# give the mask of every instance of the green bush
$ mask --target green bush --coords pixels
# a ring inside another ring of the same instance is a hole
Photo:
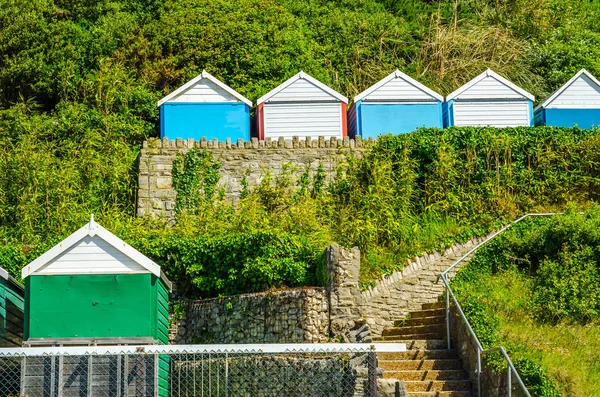
[[[564,321],[583,324],[600,320],[600,292],[597,287],[600,280],[600,209],[596,206],[583,214],[571,214],[550,219],[537,219],[533,228],[531,221],[519,224],[484,248],[480,249],[465,272],[465,277],[473,273],[473,279],[482,274],[497,274],[514,266],[533,280],[531,302],[538,320],[554,324]]]
[[[275,288],[325,285],[325,247],[306,238],[285,233],[263,232],[253,232],[214,237],[183,237],[169,236],[165,238],[151,238],[131,243],[160,264],[168,277],[177,283],[178,288],[177,292],[182,296],[203,298],[261,291]]]
[[[532,349],[519,340],[519,336],[508,338],[502,333],[502,329],[510,329],[514,322],[535,322],[536,326],[566,324],[572,326],[591,324],[593,326],[600,321],[600,292],[598,288],[600,280],[600,207],[594,205],[583,214],[571,211],[564,215],[527,220],[516,225],[479,250],[473,258],[452,281],[452,286],[470,322],[485,348],[490,348],[502,344],[507,347],[517,369],[533,396],[559,396],[557,383],[549,377],[548,370],[539,364],[536,351],[552,341],[538,341]],[[504,370],[501,360],[497,357],[488,357],[487,362],[493,369]],[[513,286],[514,280],[518,281],[518,286]],[[510,316],[520,316],[516,320]]]

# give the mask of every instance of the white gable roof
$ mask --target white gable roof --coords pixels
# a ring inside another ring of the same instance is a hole
[[[578,73],[574,75],[571,79],[557,90],[541,104],[535,109],[544,108],[555,105],[562,107],[578,107],[600,108],[600,82],[585,69],[581,69]]]
[[[27,265],[22,270],[22,279],[35,274],[42,275],[105,274],[126,274],[151,273],[162,279],[170,290],[172,285],[162,272],[160,266],[95,222],[92,214],[90,222],[72,234],[61,242]]]
[[[447,101],[454,99],[512,99],[525,98],[533,101],[536,98],[531,94],[496,73],[490,69],[488,69],[469,82],[450,94],[446,98]]]
[[[329,87],[305,73],[301,71],[274,89],[258,99],[257,104],[269,101],[292,102],[307,102],[335,100],[342,102],[347,103],[348,99]]]
[[[435,100],[444,101],[443,96],[434,91],[407,75],[397,70],[392,73],[355,97],[354,100],[356,102],[360,100],[379,100],[383,101],[388,100]]]
[[[160,100],[159,101],[157,107],[167,102],[236,102],[241,101],[251,107],[252,102],[204,70],[199,75]]]

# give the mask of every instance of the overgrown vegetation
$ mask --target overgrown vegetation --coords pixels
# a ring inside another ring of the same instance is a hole
[[[168,275],[178,284],[180,293],[190,296],[211,296],[284,287],[323,284],[324,251],[329,243],[337,242],[345,246],[359,246],[362,252],[361,281],[364,287],[383,274],[399,269],[409,256],[436,249],[482,234],[524,212],[564,207],[569,202],[585,203],[597,200],[599,192],[600,154],[597,150],[600,131],[543,127],[507,129],[483,128],[423,129],[412,134],[382,137],[361,159],[350,156],[334,178],[327,181],[322,167],[304,170],[296,180],[291,164],[284,166],[279,174],[268,170],[259,186],[245,188],[244,196],[234,205],[224,200],[218,177],[219,160],[207,152],[192,150],[175,162],[173,181],[179,193],[176,206],[177,224],[166,228],[163,221],[102,214],[99,221],[161,264]],[[2,265],[15,272],[35,255],[64,235],[57,235],[33,245],[22,246],[17,240],[8,240]]]
[[[206,68],[244,95],[254,100],[302,69],[351,98],[397,67],[446,95],[489,66],[542,99],[583,67],[600,76],[600,31],[597,23],[600,9],[595,1],[559,0],[440,0],[434,1],[378,0],[325,1],[321,0],[189,0],[156,1],[124,0],[79,1],[67,0],[1,0],[0,5],[0,225],[3,233],[28,245],[75,229],[93,212],[111,218],[135,215],[136,159],[142,140],[157,135],[158,115],[156,101]]]
[[[218,160],[199,152],[195,159],[181,159],[174,172],[179,193],[177,227],[168,230],[160,221],[134,219],[139,149],[144,139],[157,135],[158,117],[156,101],[206,68],[244,95],[254,100],[301,69],[351,97],[398,67],[441,93],[448,93],[489,66],[542,99],[582,67],[600,75],[600,32],[597,24],[600,8],[593,2],[567,0],[454,1],[354,0],[336,1],[176,0],[164,2],[130,0],[74,1],[66,0],[0,1],[0,198],[1,264],[17,276],[19,267],[82,225],[93,212],[99,221],[171,267],[169,253],[153,251],[151,247],[169,247],[168,238],[185,238],[221,242],[232,256],[240,235],[282,236],[283,241],[309,241],[319,256],[330,242],[359,246],[363,253],[363,285],[398,267],[406,257],[482,233],[498,223],[531,209],[559,207],[572,200],[582,202],[598,198],[598,133],[593,131],[542,129],[493,130],[481,129],[426,130],[408,136],[383,138],[365,159],[350,159],[334,181],[326,181],[323,172],[311,170],[299,182],[289,178],[289,173],[265,175],[265,182],[253,189],[247,183],[237,209],[222,200],[216,180]],[[318,283],[318,276],[295,274],[240,285],[240,290]],[[281,252],[225,261],[238,267],[255,260],[267,269],[282,268],[271,260],[290,256]],[[313,270],[316,259],[293,257],[294,267]],[[198,266],[191,255],[188,263],[180,259],[176,266]],[[231,291],[227,287],[213,287],[211,296]],[[196,278],[213,277],[198,273],[182,284],[193,285]]]
[[[538,396],[595,396],[600,385],[600,371],[597,352],[599,346],[600,302],[598,283],[600,272],[600,208],[594,206],[583,214],[574,212],[546,219],[538,219],[518,224],[479,251],[451,283],[463,308],[485,348],[490,348],[502,344],[506,346],[529,387]],[[498,370],[501,366],[501,360],[492,356],[487,363]]]

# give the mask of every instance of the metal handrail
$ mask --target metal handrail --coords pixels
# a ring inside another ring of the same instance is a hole
[[[502,346],[486,350],[485,351],[463,311],[451,288],[447,275],[450,271],[463,262],[481,247],[514,225],[530,217],[540,217],[557,215],[563,213],[531,213],[523,216],[494,232],[483,241],[471,249],[443,272],[439,275],[446,288],[446,317],[447,339],[448,349],[451,349],[450,309],[450,301],[452,300],[468,330],[472,338],[476,342],[477,352],[477,372],[478,396],[481,397],[481,355],[495,351],[500,351],[508,364],[507,377],[507,384],[508,396],[510,397],[512,393],[511,387],[513,373],[520,387],[527,397],[531,396],[505,350]]]
[[[524,392],[529,396],[529,393],[512,362],[509,357],[504,347],[500,346],[498,347],[482,351],[481,354],[490,353],[496,351],[500,351],[504,357],[508,365],[509,369],[507,372],[507,379],[508,393],[509,397],[510,397],[512,392],[510,387],[512,383],[511,377],[511,373],[514,373],[519,384]]]

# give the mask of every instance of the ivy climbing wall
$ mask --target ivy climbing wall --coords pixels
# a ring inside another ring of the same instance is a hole
[[[360,157],[370,143],[359,140],[346,139],[287,139],[258,141],[254,139],[250,142],[217,142],[202,140],[165,140],[151,139],[145,142],[141,151],[138,176],[139,184],[137,207],[138,216],[152,216],[170,219],[174,217],[177,192],[173,184],[173,174],[179,172],[173,168],[174,161],[183,167],[182,156],[193,148],[210,153],[214,161],[207,162],[209,167],[218,166],[218,180],[215,194],[223,193],[226,199],[236,201],[245,189],[251,189],[256,186],[268,175],[274,177],[285,173],[287,177],[297,181],[306,172],[313,178],[320,171],[323,175],[326,183],[337,174],[339,166],[345,164],[350,156]],[[200,174],[206,170],[199,170]]]

